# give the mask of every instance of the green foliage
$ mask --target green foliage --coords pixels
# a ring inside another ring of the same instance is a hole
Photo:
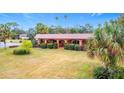
[[[33,46],[31,41],[29,40],[24,40],[22,43],[21,47],[24,48],[29,49],[33,48],[31,47]]]
[[[79,51],[81,50],[81,47],[77,44],[75,44],[74,49],[74,50]]]
[[[56,49],[57,48],[57,44],[55,43],[48,43],[47,46],[47,48],[52,49]]]
[[[96,79],[108,79],[110,77],[110,73],[107,71],[109,70],[103,67],[100,67],[96,68],[93,72],[93,77]]]
[[[40,46],[41,48],[46,49],[46,48],[53,49],[57,49],[57,44],[55,43],[47,43],[49,44],[42,43]]]
[[[57,49],[57,44],[55,43],[53,43],[53,48],[56,49]]]
[[[46,47],[48,46],[44,43],[40,44],[40,47],[44,49],[48,48]]]
[[[13,54],[17,55],[21,55],[30,54],[30,50],[23,48],[17,48],[19,49],[14,49]]]
[[[89,39],[88,45],[88,47],[87,45],[89,51],[88,51],[89,53],[87,54],[92,54],[89,56],[95,56],[99,57],[99,59],[103,62],[106,67],[109,67],[117,65],[118,62],[121,62],[124,57],[124,55],[122,55],[122,54],[124,50],[124,35],[123,30],[124,28],[116,23],[116,20],[115,22],[113,21],[112,21],[108,23],[106,21],[103,27],[99,26],[96,30],[94,34],[95,36],[95,38],[90,40]]]
[[[13,54],[17,55],[21,55],[30,54],[30,53],[32,46],[32,42],[29,40],[24,40],[19,48],[13,50]]]
[[[97,79],[123,79],[124,77],[124,68],[122,67],[117,67],[109,68],[103,67],[100,67],[96,68],[93,72],[93,77]]]
[[[0,24],[0,40],[4,42],[4,48],[6,48],[6,39],[10,37],[10,27],[6,24]]]
[[[47,48],[52,49],[53,49],[54,44],[52,43],[48,43],[47,46]]]
[[[69,50],[69,44],[65,44],[64,47],[64,49]]]
[[[121,14],[118,20],[118,23],[124,25],[124,14]]]
[[[69,50],[74,50],[79,51],[84,50],[77,44],[65,44],[64,47],[64,49]]]
[[[42,34],[47,34],[48,32],[48,27],[45,25],[41,23],[37,23],[37,24],[35,28],[37,33]]]
[[[75,44],[69,44],[69,48],[70,50],[74,50]]]

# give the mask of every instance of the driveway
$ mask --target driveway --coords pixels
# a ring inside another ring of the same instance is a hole
[[[10,43],[12,42],[7,42],[6,45],[6,47],[19,46],[20,46],[21,43],[12,43],[14,42]],[[0,42],[0,48],[3,48],[4,47],[4,43],[2,42]]]

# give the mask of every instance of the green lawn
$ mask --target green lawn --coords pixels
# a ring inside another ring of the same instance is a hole
[[[0,50],[0,78],[67,78],[65,79],[72,78],[92,78],[92,72],[94,68],[102,64],[96,59],[89,59],[86,54],[86,52],[78,51],[73,51],[61,49],[40,49],[36,48],[32,49],[32,54],[28,55],[23,55],[19,56],[15,55],[12,54],[13,49],[12,48],[10,49],[5,49],[7,50],[1,49]]]

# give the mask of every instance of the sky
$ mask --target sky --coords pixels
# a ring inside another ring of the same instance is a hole
[[[109,20],[113,19],[113,20],[118,18],[121,15],[117,13],[0,13],[0,24],[6,23],[9,22],[17,22],[19,25],[19,27],[25,30],[27,30],[29,28],[34,28],[37,23],[41,23],[45,24],[49,26],[54,25],[59,26],[57,25],[64,27],[73,27],[81,25],[90,24],[94,26],[95,28],[98,24],[102,24],[106,21],[110,21]],[[64,19],[65,14],[67,16],[67,20]],[[57,20],[55,20],[55,16],[56,17],[60,18]]]

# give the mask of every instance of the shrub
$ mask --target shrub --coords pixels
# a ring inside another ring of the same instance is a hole
[[[75,44],[69,44],[69,50],[74,50]]]
[[[74,49],[74,50],[79,51],[81,50],[81,47],[77,44],[75,44]]]
[[[19,49],[15,49],[13,52],[13,54],[17,55],[21,55],[30,54],[30,50],[23,48],[17,48]]]
[[[110,73],[109,74],[108,69],[103,67],[100,67],[96,68],[93,72],[93,77],[96,79],[108,79],[110,76],[109,77]]]
[[[48,47],[47,46],[45,43],[41,43],[43,44],[40,44],[40,47],[44,49]]]
[[[32,47],[32,42],[28,40],[24,40],[19,48],[15,49],[13,52],[13,54],[18,55],[30,54],[30,50]]]
[[[47,46],[47,48],[52,49],[53,49],[53,43],[48,43]]]
[[[79,51],[84,50],[77,44],[65,44],[64,47],[64,49],[69,50],[74,50]]]
[[[93,77],[97,79],[123,79],[124,77],[124,68],[123,67],[119,67],[107,68],[103,67],[100,67],[96,68],[93,72]]]
[[[69,44],[65,44],[64,47],[64,49],[68,50],[69,48]]]
[[[32,42],[29,40],[24,40],[22,43],[21,47],[24,48],[28,49],[32,48]]]
[[[56,49],[57,49],[57,44],[55,43],[53,43],[53,48]]]
[[[124,79],[124,68],[122,67],[116,67],[113,69],[112,70],[111,78],[116,79]]]

